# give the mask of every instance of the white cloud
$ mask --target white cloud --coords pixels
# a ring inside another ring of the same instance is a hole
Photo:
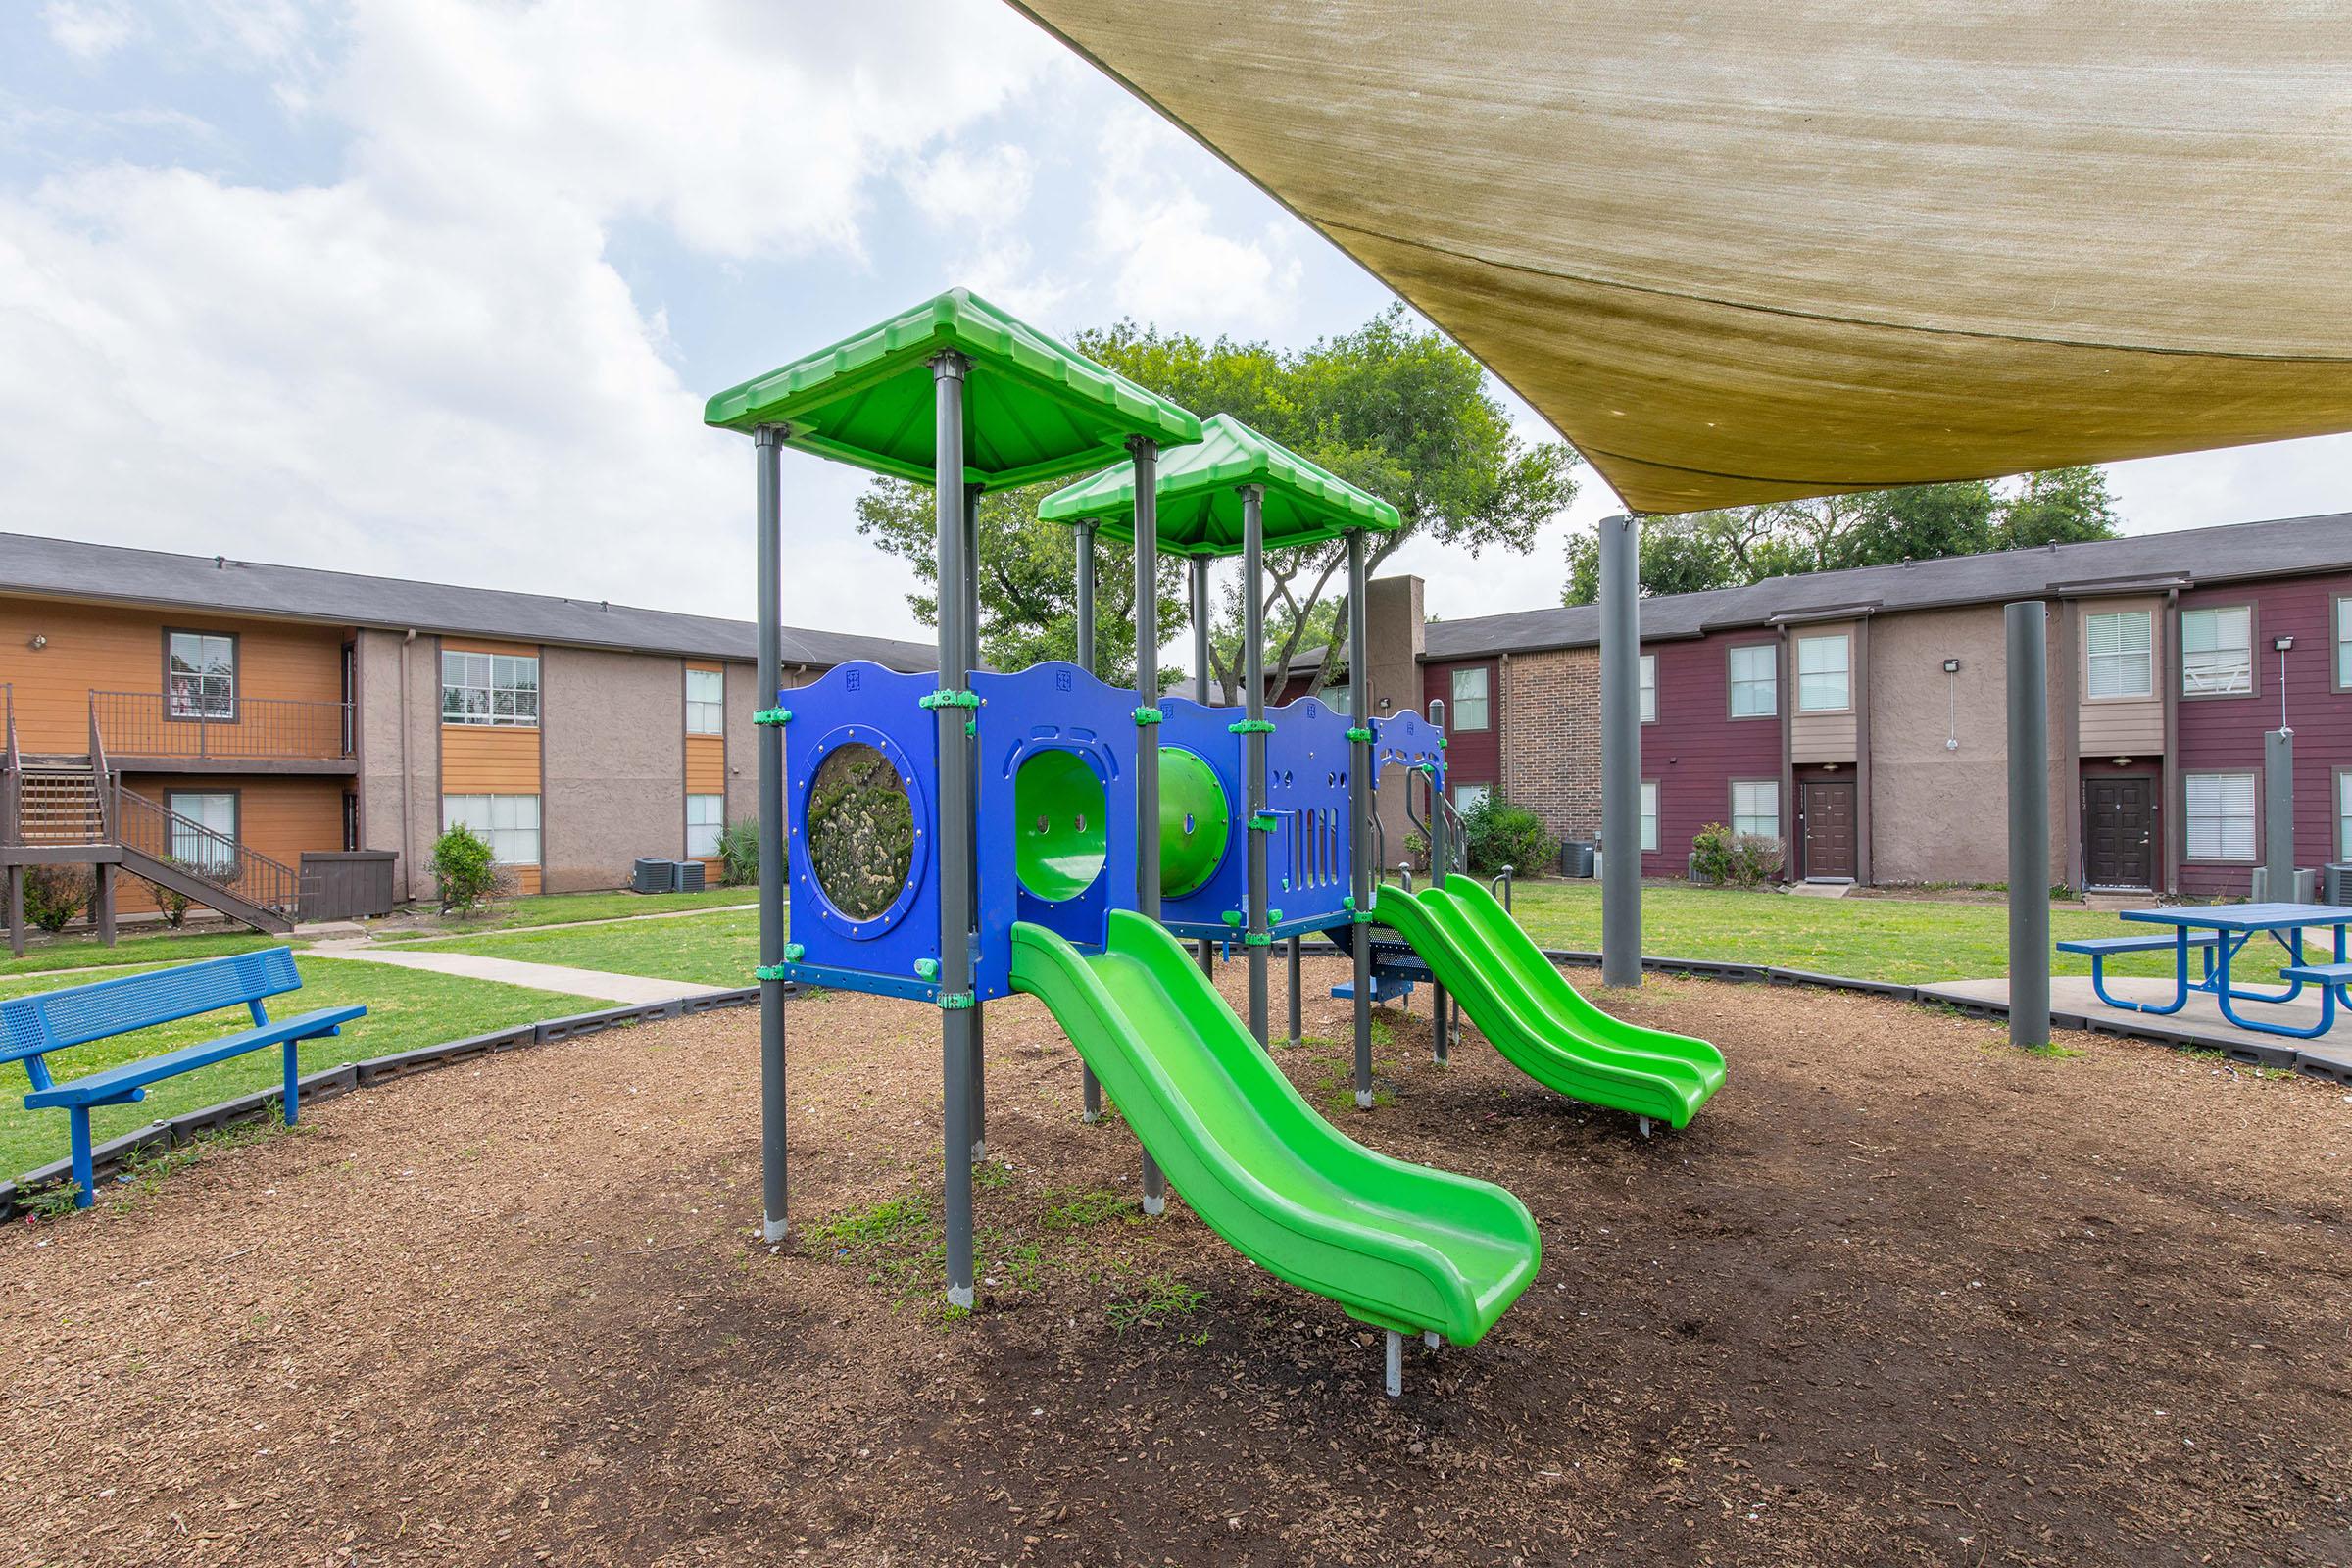
[[[53,0],[42,8],[41,21],[52,42],[84,62],[99,62],[145,32],[141,19],[126,6],[110,0]]]
[[[990,231],[1007,226],[1026,212],[1034,185],[1035,160],[1024,147],[1000,142],[980,151],[951,145],[930,159],[918,161],[902,175],[902,182],[919,211],[934,227],[949,231],[971,229]]]
[[[1239,238],[1220,232],[1212,206],[1177,171],[1200,167],[1198,156],[1180,133],[1147,111],[1132,109],[1112,118],[1102,131],[1104,167],[1098,181],[1089,232],[1097,257],[1117,269],[1111,295],[1120,311],[1141,320],[1182,324],[1193,331],[1269,332],[1291,320],[1303,272],[1293,225],[1283,219],[1267,222],[1255,236]]]

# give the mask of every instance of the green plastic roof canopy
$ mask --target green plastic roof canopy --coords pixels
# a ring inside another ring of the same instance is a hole
[[[1200,442],[1165,453],[1157,467],[1157,536],[1161,550],[1177,556],[1232,556],[1243,551],[1243,505],[1237,486],[1262,486],[1261,513],[1265,547],[1269,550],[1329,540],[1356,528],[1393,532],[1402,525],[1397,510],[1225,414],[1204,420]],[[1120,464],[1049,496],[1040,507],[1040,518],[1054,521],[1098,520],[1104,537],[1123,540],[1133,537],[1135,501],[1132,466]]]
[[[831,346],[710,398],[705,412],[708,425],[749,432],[766,424],[787,427],[786,444],[887,475],[927,483],[935,478],[936,427],[932,357],[952,349],[971,361],[965,395],[965,481],[997,489],[1062,478],[1110,461],[1123,461],[1127,439],[1142,435],[1167,448],[1200,441],[1202,423],[1189,411],[1133,383],[965,289],[956,288]]]

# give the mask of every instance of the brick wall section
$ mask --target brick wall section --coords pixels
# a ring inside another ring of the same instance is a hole
[[[1500,662],[1502,792],[1509,801],[1538,812],[1552,836],[1565,840],[1597,840],[1600,831],[1598,650],[1581,648],[1513,655]]]

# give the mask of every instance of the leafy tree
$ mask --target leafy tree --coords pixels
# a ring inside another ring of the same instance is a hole
[[[2116,536],[2120,523],[2103,470],[2085,466],[2024,475],[2010,488],[1980,480],[1929,484],[1684,514],[1645,521],[1640,548],[1640,581],[1645,594],[1679,593],[1757,582],[1776,576],[1958,556]],[[1592,533],[1570,537],[1564,604],[1592,603],[1598,595],[1597,541]]]
[[[1288,352],[1261,342],[1209,341],[1126,322],[1077,335],[1079,351],[1200,414],[1227,413],[1398,508],[1403,529],[1368,540],[1367,568],[1376,568],[1408,537],[1429,536],[1475,555],[1492,546],[1526,551],[1540,527],[1574,498],[1574,455],[1564,444],[1528,445],[1517,438],[1476,361],[1436,332],[1416,327],[1398,305],[1357,330]],[[980,551],[983,653],[1004,668],[1074,653],[1074,532],[1036,520],[1037,491],[983,498]],[[1345,589],[1345,546],[1336,542],[1267,553],[1264,656],[1271,686],[1301,648],[1322,640],[1327,673],[1343,654],[1334,612]],[[918,617],[936,619],[934,527],[928,489],[877,480],[858,503],[860,531],[913,565],[930,592],[909,597]],[[1098,541],[1098,664],[1106,679],[1132,678],[1131,553]],[[1212,645],[1213,669],[1227,701],[1238,698],[1240,658],[1239,604],[1227,592]],[[1162,560],[1160,624],[1171,637],[1188,626],[1183,563]]]

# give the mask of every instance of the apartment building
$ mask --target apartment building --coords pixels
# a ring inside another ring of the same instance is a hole
[[[267,929],[286,929],[337,857],[389,858],[394,898],[430,893],[429,847],[447,825],[479,829],[523,892],[620,887],[637,857],[714,859],[721,825],[754,811],[755,628],[751,623],[585,601],[0,534],[0,710],[5,710],[7,777],[0,781],[0,863],[74,860],[95,866],[118,913],[150,908],[159,882]],[[787,627],[784,636],[788,685],[856,658],[908,670],[935,666],[930,645]]]
[[[2053,865],[2071,886],[2212,896],[2246,894],[2262,843],[2263,733],[2284,723],[2295,732],[2294,833],[2299,864],[2352,858],[2352,514],[2240,524],[2033,550],[1774,579],[1751,586],[1642,601],[1642,837],[1645,874],[1682,876],[1694,833],[1711,822],[1784,839],[1791,877],[1891,884],[1996,882],[2005,878],[2006,754],[2003,604],[2029,598],[2048,604]],[[1598,610],[1588,606],[1434,621],[1420,620],[1409,688],[1374,669],[1376,692],[1448,704],[1450,789],[1460,807],[1494,789],[1538,811],[1562,839],[1598,838]]]

